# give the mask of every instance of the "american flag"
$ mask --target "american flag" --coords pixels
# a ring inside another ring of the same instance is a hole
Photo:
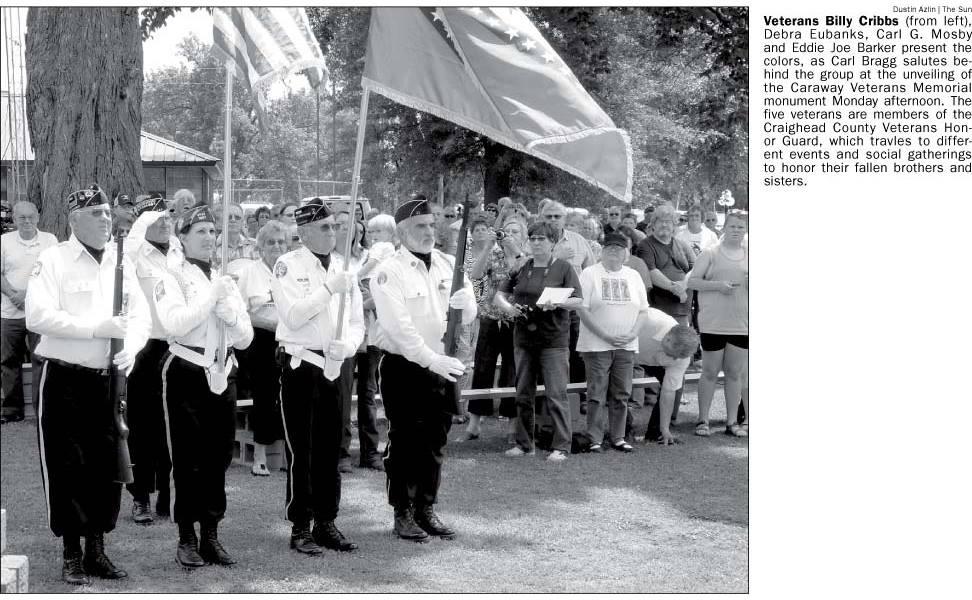
[[[261,111],[266,103],[266,94],[273,81],[294,72],[303,71],[314,89],[321,84],[326,74],[325,62],[319,45],[311,30],[305,10],[301,8],[267,7],[215,7],[213,11],[214,33],[214,45],[226,58],[234,64],[238,73],[243,77],[254,96]]]

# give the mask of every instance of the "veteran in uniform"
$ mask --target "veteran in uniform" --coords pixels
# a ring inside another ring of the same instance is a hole
[[[114,405],[109,388],[110,338],[124,339],[124,349],[115,356],[114,363],[122,371],[130,371],[151,330],[151,316],[130,264],[126,258],[123,289],[123,316],[112,317],[116,252],[114,246],[107,245],[111,228],[111,207],[107,197],[96,185],[71,194],[68,199],[69,222],[72,233],[69,240],[41,252],[31,274],[26,294],[26,324],[29,329],[42,335],[36,351],[42,361],[39,382],[38,436],[49,523],[54,535],[64,540],[62,578],[70,584],[87,584],[89,575],[107,579],[124,578],[128,573],[114,566],[105,554],[104,534],[114,530],[120,505],[121,485],[115,481],[117,436]],[[83,560],[79,537],[85,536]]]
[[[332,255],[336,240],[335,216],[320,198],[315,198],[294,212],[303,247],[283,255],[276,262],[271,287],[278,311],[276,338],[282,351],[281,402],[288,468],[286,515],[292,526],[290,547],[303,554],[321,554],[322,547],[340,551],[352,551],[358,547],[346,539],[334,524],[339,508],[341,492],[339,461],[342,436],[341,368],[345,360],[353,355],[365,336],[361,293],[340,258]],[[335,338],[341,293],[351,292],[345,307],[341,339]]]
[[[150,495],[157,490],[156,514],[162,518],[170,515],[170,501],[169,476],[171,465],[167,444],[162,399],[161,369],[164,356],[168,349],[165,330],[159,321],[154,300],[154,289],[166,270],[166,257],[170,247],[178,248],[179,244],[172,235],[173,223],[165,199],[159,194],[141,196],[135,207],[136,220],[125,242],[125,255],[134,262],[136,275],[141,289],[147,299],[152,319],[151,337],[137,358],[127,384],[127,413],[130,432],[128,441],[133,463],[134,482],[126,486],[133,498],[132,517],[137,524],[149,524],[154,521],[150,506]]]
[[[439,487],[444,448],[454,408],[449,405],[444,394],[446,382],[453,382],[465,372],[462,361],[444,354],[443,338],[448,308],[462,309],[462,324],[469,324],[476,318],[477,310],[471,284],[466,277],[464,287],[450,297],[454,258],[435,249],[435,219],[429,202],[422,197],[404,202],[394,214],[402,247],[378,266],[370,284],[377,314],[373,343],[384,352],[379,364],[379,386],[389,424],[389,439],[384,455],[389,503],[394,507],[394,532],[401,538],[424,542],[430,535],[451,539],[456,532],[441,522],[433,510]]]
[[[235,431],[235,380],[229,376],[234,364],[232,348],[245,349],[252,340],[253,332],[245,304],[233,279],[212,270],[210,264],[212,248],[216,237],[213,216],[206,206],[190,209],[179,219],[178,232],[184,255],[169,253],[169,269],[156,284],[153,295],[159,320],[170,338],[161,373],[166,426],[173,469],[175,496],[172,516],[178,527],[177,563],[191,569],[206,564],[232,565],[236,562],[218,541],[217,528],[226,511],[225,472],[232,460]],[[220,341],[225,349],[225,363],[218,365],[217,360]],[[195,522],[200,522],[201,543],[195,532]]]

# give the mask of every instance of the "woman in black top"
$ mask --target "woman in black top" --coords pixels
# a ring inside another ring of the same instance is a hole
[[[517,406],[516,445],[505,453],[514,457],[534,454],[535,395],[538,375],[542,373],[546,388],[546,396],[554,430],[552,451],[547,460],[558,461],[566,459],[571,445],[571,425],[569,405],[567,398],[570,311],[581,304],[580,284],[576,273],[568,262],[552,257],[552,250],[558,238],[557,232],[545,222],[538,222],[528,229],[532,257],[502,285],[494,301],[497,307],[516,319],[514,334],[514,349],[516,368]],[[562,303],[538,305],[537,301],[546,287],[573,288],[572,296]]]

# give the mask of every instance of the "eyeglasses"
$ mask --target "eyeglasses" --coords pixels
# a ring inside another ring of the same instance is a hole
[[[546,214],[548,215],[544,215],[544,218],[548,220],[557,220],[561,219],[565,216],[564,215],[558,214]]]
[[[616,217],[616,216],[620,216],[620,213],[609,213],[609,216]]]
[[[300,237],[298,236],[293,236],[289,239],[291,239],[291,242],[298,242],[300,241]]]
[[[237,215],[232,215],[232,214],[228,216],[228,220],[236,222],[237,221],[242,221],[242,217]]]
[[[453,219],[457,218],[457,215],[447,213],[442,216],[447,219]]]
[[[288,242],[286,239],[281,238],[277,239],[267,239],[263,244],[268,247],[275,246],[286,246]],[[294,237],[293,240],[295,241],[299,239],[299,237]]]
[[[537,242],[550,241],[548,240],[550,239],[545,236],[531,236],[528,238],[530,242]]]

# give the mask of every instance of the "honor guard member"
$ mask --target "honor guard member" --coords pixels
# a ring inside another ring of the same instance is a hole
[[[341,490],[339,463],[342,434],[342,418],[340,369],[345,359],[353,356],[363,339],[364,329],[361,292],[339,258],[332,255],[336,240],[335,217],[318,197],[294,212],[303,247],[283,255],[276,262],[271,287],[278,311],[277,341],[281,349],[281,401],[288,468],[286,499],[287,519],[292,522],[291,548],[305,554],[320,554],[323,547],[339,551],[352,551],[358,547],[346,539],[334,524],[339,509]],[[341,339],[335,339],[341,294],[350,292],[345,308]]]
[[[130,432],[128,441],[133,463],[134,482],[126,486],[133,499],[132,518],[138,524],[148,524],[154,521],[150,506],[150,495],[157,490],[156,514],[163,518],[170,515],[169,474],[171,470],[162,403],[162,389],[161,370],[164,356],[168,348],[166,333],[159,320],[154,300],[154,289],[167,269],[166,257],[170,247],[179,248],[179,242],[173,237],[173,221],[164,198],[158,193],[140,196],[135,205],[136,219],[125,241],[125,255],[133,261],[138,282],[148,302],[152,318],[151,337],[137,359],[127,383],[127,413]]]
[[[456,533],[441,522],[433,510],[439,486],[443,454],[453,410],[444,394],[446,382],[454,382],[466,369],[461,361],[444,354],[443,338],[448,308],[462,309],[462,320],[465,325],[476,319],[477,309],[470,281],[465,278],[464,287],[450,297],[454,258],[435,249],[435,220],[429,202],[423,198],[406,201],[396,210],[395,218],[402,247],[379,265],[370,285],[377,313],[374,344],[385,352],[379,363],[379,386],[390,427],[384,456],[389,502],[395,509],[394,530],[400,538],[423,541],[430,535],[451,539]]]
[[[218,541],[217,527],[226,510],[225,473],[232,460],[235,434],[235,382],[230,373],[235,363],[232,348],[245,349],[252,340],[253,332],[244,302],[232,278],[212,270],[210,264],[212,248],[216,237],[213,217],[208,207],[200,206],[185,213],[180,220],[177,233],[185,256],[170,252],[167,271],[156,285],[153,295],[159,320],[169,336],[169,348],[163,363],[162,372],[164,408],[175,490],[173,519],[178,526],[177,562],[188,569],[208,564],[230,565],[236,563]],[[217,364],[221,339],[226,358],[223,364]],[[195,522],[200,522],[201,544],[195,533]]]
[[[50,528],[64,543],[62,578],[70,584],[87,584],[89,575],[110,579],[125,578],[126,572],[114,566],[105,554],[104,535],[115,527],[120,505],[121,487],[116,478],[118,436],[115,425],[115,407],[109,384],[110,338],[124,339],[124,349],[115,356],[114,363],[121,371],[130,371],[151,330],[151,316],[129,260],[124,261],[123,316],[112,317],[116,255],[115,246],[107,244],[111,228],[111,207],[107,197],[96,185],[68,196],[69,223],[73,232],[68,240],[42,252],[32,270],[26,297],[26,327],[42,335],[35,352],[41,357],[38,427],[41,464]],[[83,561],[79,536],[85,536]]]

